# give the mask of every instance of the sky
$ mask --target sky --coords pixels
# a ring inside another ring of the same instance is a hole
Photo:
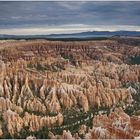
[[[90,31],[114,31],[123,30],[136,31],[140,31],[140,1],[135,2],[127,1],[117,1],[119,2],[111,1],[101,1],[97,2],[93,1],[76,1],[78,2],[71,1],[67,2],[61,1],[31,1],[22,2],[18,1],[12,2],[4,1],[0,1],[0,34],[28,35],[41,34],[53,34],[68,33],[72,33]]]

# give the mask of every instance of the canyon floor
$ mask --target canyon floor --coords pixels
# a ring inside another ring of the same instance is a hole
[[[8,138],[47,139],[119,139],[140,139],[140,37],[135,38],[121,37],[113,37],[105,40],[81,41],[50,41],[42,39],[30,40],[1,40],[0,43],[0,138]]]

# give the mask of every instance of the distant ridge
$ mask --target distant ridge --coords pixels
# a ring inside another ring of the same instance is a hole
[[[0,39],[29,39],[27,38],[35,39],[39,39],[44,38],[42,39],[57,38],[88,38],[105,37],[120,36],[140,36],[140,31],[112,31],[114,32],[106,31],[89,31],[87,32],[76,33],[64,34],[58,34],[42,35],[12,35],[0,34]]]

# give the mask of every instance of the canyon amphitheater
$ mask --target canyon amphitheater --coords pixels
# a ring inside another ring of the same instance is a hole
[[[105,40],[81,41],[50,41],[41,39],[35,40],[0,40],[0,138],[19,138],[36,139],[40,138],[47,139],[119,139],[140,139],[140,45],[137,43],[140,39],[134,40],[132,39],[128,40],[116,38],[112,38]]]

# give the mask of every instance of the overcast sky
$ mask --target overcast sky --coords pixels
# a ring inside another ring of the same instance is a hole
[[[50,2],[46,1],[42,2],[4,2],[0,1],[0,34],[15,34],[19,35],[28,34],[41,34],[64,33],[68,33],[88,31],[98,30],[99,31],[104,30],[102,31],[127,30],[140,31],[140,1],[134,2],[130,2],[126,1],[122,2],[84,2],[62,2],[54,1]]]

